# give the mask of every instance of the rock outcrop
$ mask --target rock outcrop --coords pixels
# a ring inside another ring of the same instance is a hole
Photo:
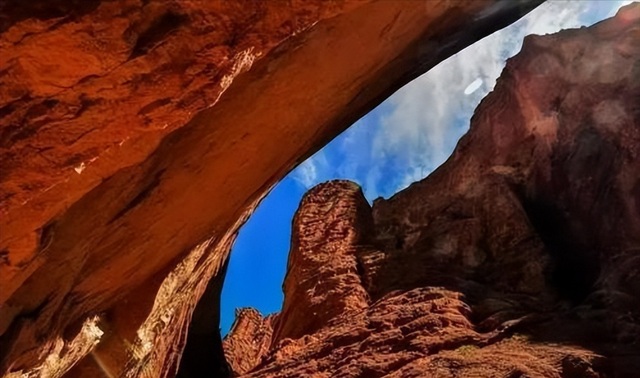
[[[359,312],[368,306],[369,296],[362,284],[359,266],[356,256],[370,248],[373,226],[370,207],[358,186],[350,182],[338,182],[328,186],[319,186],[309,191],[304,197],[293,222],[291,251],[289,255],[287,274],[284,280],[283,290],[287,295],[284,302],[281,315],[277,318],[273,339],[274,344],[284,338],[298,338],[304,335],[313,333],[339,315],[345,316]]]
[[[0,220],[0,371],[5,375],[60,376],[82,359],[71,374],[100,370],[108,376],[174,376],[188,333],[202,336],[199,340],[219,340],[218,331],[189,324],[192,314],[214,312],[215,308],[194,309],[201,295],[217,297],[206,284],[219,285],[228,248],[243,217],[280,177],[404,84],[471,43],[512,22],[539,4],[542,0],[520,1],[324,1],[42,1],[9,0],[1,3],[0,154],[2,161]],[[213,358],[223,367],[221,353]]]
[[[521,53],[509,60],[493,92],[482,101],[472,119],[469,133],[463,137],[450,159],[430,176],[386,200],[376,200],[371,211],[355,184],[335,180],[315,187],[305,196],[295,217],[287,277],[283,286],[285,296],[283,312],[277,317],[277,335],[262,362],[242,377],[549,377],[632,378],[640,369],[640,278],[638,265],[640,254],[640,3],[623,8],[616,16],[591,27],[526,38]],[[352,297],[357,305],[347,309],[344,303]],[[316,302],[326,298],[322,312]]]
[[[269,316],[265,318],[256,310],[251,308],[244,308],[236,310],[236,319],[229,332],[229,335],[223,341],[224,354],[231,371],[237,374],[243,374],[249,371],[260,363],[263,357],[269,350],[271,343],[273,331],[273,316]]]

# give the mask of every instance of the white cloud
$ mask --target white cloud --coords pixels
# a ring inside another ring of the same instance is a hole
[[[441,164],[449,156],[458,140],[468,128],[469,119],[480,100],[493,89],[507,58],[518,53],[525,35],[553,33],[563,29],[592,24],[615,13],[626,1],[594,0],[549,0],[514,24],[485,38],[443,62],[401,89],[322,150],[298,167],[291,175],[307,188],[332,178],[347,178],[363,184],[365,195],[371,200],[381,195],[387,197],[426,176]]]
[[[379,169],[372,168],[369,183],[382,180],[394,180],[396,184],[390,191],[395,192],[424,177],[444,162],[453,149],[459,138],[468,128],[468,121],[478,103],[494,86],[507,58],[516,54],[520,49],[524,36],[531,34],[546,34],[569,28],[573,28],[599,21],[588,16],[604,7],[620,8],[610,1],[590,1],[574,0],[552,1],[545,3],[514,24],[480,41],[438,65],[397,92],[387,101],[392,104],[393,110],[380,120],[382,126],[373,143],[374,164],[382,165],[384,160],[394,159],[397,178],[381,177]]]
[[[317,182],[317,169],[314,161],[311,157],[301,164],[294,172],[293,177],[303,186],[308,189],[312,187]]]
[[[324,151],[320,150],[302,163],[292,172],[292,177],[307,189],[309,189],[321,182],[325,181],[330,178],[329,165]]]

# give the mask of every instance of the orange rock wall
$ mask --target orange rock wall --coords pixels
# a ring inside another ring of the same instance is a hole
[[[494,0],[478,0],[461,3],[446,1],[289,1],[145,1],[135,0],[79,2],[10,0],[2,3],[0,46],[0,156],[2,160],[0,220],[0,296],[1,372],[59,376],[89,352],[83,363],[96,365],[115,376],[143,371],[150,376],[170,376],[175,373],[194,308],[211,277],[217,276],[227,257],[229,244],[242,218],[279,178],[404,84],[471,43],[508,24],[535,7],[540,1],[516,2],[506,7]]]

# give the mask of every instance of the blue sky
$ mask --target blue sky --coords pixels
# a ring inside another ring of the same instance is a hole
[[[619,7],[630,2],[613,0],[550,0],[517,22],[486,38],[445,61],[401,89],[285,177],[262,202],[242,229],[233,248],[221,300],[221,327],[223,335],[227,333],[234,319],[235,307],[254,307],[264,314],[279,311],[283,300],[282,287],[290,241],[291,222],[302,196],[309,188],[327,180],[339,178],[353,180],[362,186],[366,197],[371,202],[379,196],[387,198],[412,183],[425,177],[446,160],[463,134],[468,130],[470,117],[481,99],[492,90],[507,58],[516,54],[520,49],[524,36],[531,34],[548,34],[564,29],[589,25],[614,15]]]

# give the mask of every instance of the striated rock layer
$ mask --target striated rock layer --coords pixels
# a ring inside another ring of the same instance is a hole
[[[189,334],[219,350],[219,331],[201,322],[189,323],[193,314],[217,314],[216,291],[235,231],[252,207],[280,177],[401,86],[469,44],[516,20],[542,0],[499,2],[494,0],[452,1],[154,1],[132,0],[108,1],[8,0],[0,3],[0,157],[2,161],[0,219],[0,371],[5,375],[60,376],[87,354],[71,374],[100,370],[108,376],[173,376]],[[202,295],[208,299],[202,308],[194,308]],[[224,369],[221,352],[212,358]],[[200,360],[184,355],[183,362]]]
[[[640,3],[623,8],[615,17],[588,28],[563,31],[554,35],[526,37],[521,53],[509,60],[493,92],[482,101],[471,120],[470,132],[461,139],[452,157],[430,176],[386,200],[378,198],[370,210],[356,184],[337,180],[316,186],[305,196],[295,217],[288,270],[283,287],[285,296],[283,312],[278,315],[271,349],[245,377],[536,377],[573,378],[636,377],[640,368],[640,38]]]

